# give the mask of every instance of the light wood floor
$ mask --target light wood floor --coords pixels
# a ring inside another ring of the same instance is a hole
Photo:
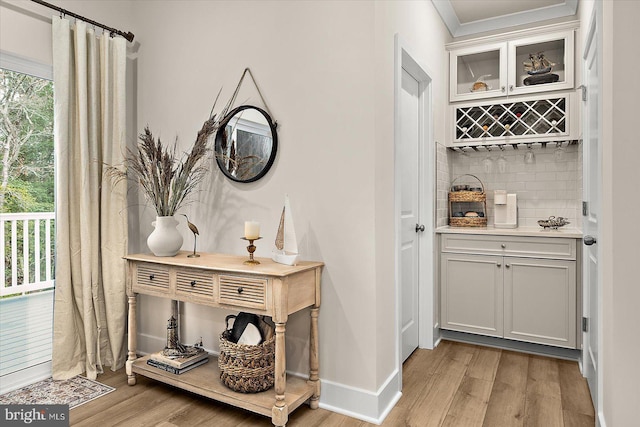
[[[405,363],[403,371],[403,395],[382,426],[458,426],[462,427],[483,426],[487,427],[532,426],[548,427],[557,426],[594,426],[594,413],[588,389],[576,363],[567,361],[445,341],[434,350],[417,350]],[[222,427],[270,426],[270,419],[206,399],[139,376],[137,385],[132,387],[126,384],[126,374],[121,370],[115,373],[109,372],[97,377],[99,381],[117,388],[115,392],[71,410],[70,421],[72,426],[183,427],[208,426]],[[359,427],[374,425],[321,409],[312,410],[304,404],[290,415],[288,426],[324,426]]]

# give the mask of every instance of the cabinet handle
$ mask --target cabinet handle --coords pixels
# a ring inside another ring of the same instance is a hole
[[[496,265],[499,269],[501,267],[501,263],[497,263]]]
[[[192,287],[196,287],[195,286],[197,282],[194,280],[193,279],[190,283]]]
[[[505,264],[506,269],[507,268],[510,268],[511,267],[510,264]]]
[[[237,290],[238,294],[241,294],[244,290],[244,288],[242,287],[238,287]]]
[[[501,248],[504,249],[506,248],[506,244],[502,243],[504,244],[501,244]]]
[[[156,276],[152,274],[150,275],[149,276],[149,280],[153,280],[155,277]]]
[[[512,85],[509,86],[509,91],[512,92],[513,92],[514,88],[514,86]]]
[[[503,93],[506,91],[506,87],[504,86],[503,87],[502,85],[501,90]]]

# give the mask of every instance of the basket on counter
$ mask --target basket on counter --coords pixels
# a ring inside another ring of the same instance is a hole
[[[484,185],[480,179],[473,175],[466,174],[458,177],[452,182],[451,189],[448,196],[449,202],[449,225],[452,227],[487,227],[486,196]],[[481,191],[467,189],[466,186],[454,186],[454,184],[460,177],[470,176],[479,182]]]
[[[220,377],[223,384],[234,391],[245,393],[257,393],[273,387],[275,380],[275,336],[270,337],[258,345],[237,344],[230,340],[231,331],[228,326],[228,321],[231,316],[227,316],[227,328],[220,336],[220,354],[218,360],[218,364],[221,373]]]

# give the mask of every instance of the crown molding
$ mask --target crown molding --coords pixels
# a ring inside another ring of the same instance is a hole
[[[577,11],[578,4],[578,0],[567,0],[562,4],[555,5],[486,19],[461,24],[449,0],[432,0],[433,4],[453,37],[458,37],[497,30],[522,25],[532,24],[538,22],[575,15]]]

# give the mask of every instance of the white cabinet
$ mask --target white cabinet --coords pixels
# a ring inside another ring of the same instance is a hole
[[[506,96],[511,96],[551,91],[572,89],[574,85],[574,28],[564,25],[531,30],[515,32],[493,37],[487,37],[476,40],[452,43],[448,45],[450,60],[450,102],[464,101]],[[523,64],[532,54],[536,59],[540,53],[554,65],[551,74],[557,75],[557,81],[539,82],[531,82]],[[479,80],[487,85],[476,84]]]
[[[443,234],[441,238],[441,290],[441,328],[451,330],[568,348],[576,348],[577,325],[576,264],[576,239],[533,237],[493,236]]]
[[[574,261],[504,257],[504,337],[512,339],[565,347],[575,348],[576,336],[576,262]]]
[[[447,253],[442,255],[441,262],[441,301],[442,328],[491,336],[503,337],[503,276],[501,266],[503,257]]]

